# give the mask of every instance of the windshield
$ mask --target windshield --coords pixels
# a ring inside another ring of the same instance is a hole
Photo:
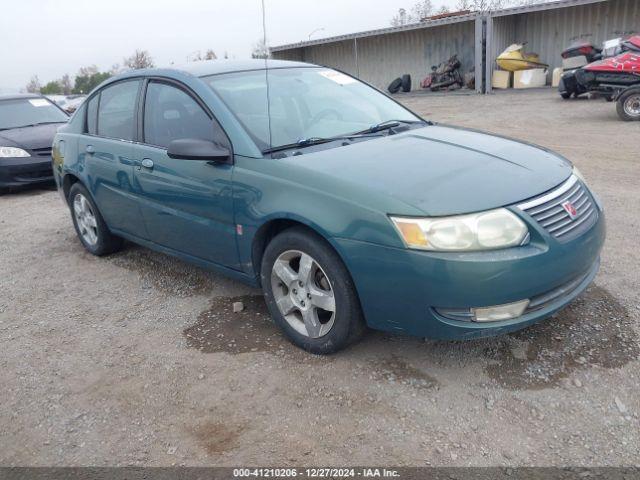
[[[22,98],[16,99],[0,100],[0,130],[29,126],[42,123],[62,123],[68,121],[68,116],[48,100],[44,98]]]
[[[414,122],[422,120],[386,96],[365,84],[339,72],[325,68],[288,68],[268,70],[269,84],[268,95],[265,70],[232,73],[205,77],[206,81],[232,111],[262,150],[295,143],[308,138],[328,138],[360,132],[388,120]]]

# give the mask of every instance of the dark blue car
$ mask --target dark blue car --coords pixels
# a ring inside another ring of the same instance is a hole
[[[572,163],[551,151],[511,139],[433,123],[423,119],[375,89],[341,72],[304,63],[271,61],[230,62],[197,62],[182,69],[141,70],[111,78],[92,93],[67,126],[60,129],[54,144],[54,173],[61,193],[68,206],[79,238],[89,252],[101,256],[116,251],[126,239],[261,287],[274,320],[294,343],[314,353],[330,353],[360,338],[366,327],[439,339],[477,338],[516,330],[551,316],[581,293],[595,277],[605,236],[604,210]]]
[[[61,125],[67,122],[69,116],[56,105],[44,97],[34,94],[17,94],[13,95],[0,95],[0,192],[5,191],[12,187],[53,182],[53,175],[51,165],[51,147],[56,130]]]

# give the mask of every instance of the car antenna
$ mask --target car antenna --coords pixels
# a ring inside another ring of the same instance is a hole
[[[270,53],[267,44],[266,15],[265,4],[265,0],[261,0],[262,8],[263,43],[264,49],[263,53],[265,65],[266,95],[267,107],[267,117],[269,137],[269,149],[271,149],[273,145],[271,124],[270,103],[269,69],[268,60]]]

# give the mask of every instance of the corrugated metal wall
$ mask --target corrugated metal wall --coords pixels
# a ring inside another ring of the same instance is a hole
[[[493,17],[492,43],[488,58],[495,69],[495,58],[512,43],[528,42],[525,50],[540,54],[541,61],[550,65],[550,73],[554,68],[562,66],[561,51],[576,41],[589,41],[599,46],[604,40],[634,33],[640,31],[640,0],[611,0],[609,1],[579,6],[506,16]]]
[[[418,86],[420,81],[431,71],[431,67],[445,61],[452,55],[457,53],[462,65],[462,73],[468,72],[473,68],[475,60],[475,21],[469,21],[430,28],[405,32],[382,36],[369,37],[358,40],[359,77],[381,88],[386,88],[391,81],[405,73],[409,73],[414,81],[414,89]]]
[[[328,66],[345,71],[353,75],[357,75],[356,66],[355,45],[353,40],[348,40],[327,44],[308,47],[303,49],[303,61],[316,64]],[[359,47],[360,41],[357,42]]]
[[[427,28],[367,37],[357,39],[358,57],[358,69],[356,69],[355,49],[354,40],[349,40],[276,52],[273,58],[304,61],[328,66],[346,71],[382,89],[386,88],[391,81],[407,72],[412,76],[414,88],[418,87],[419,83],[431,70],[431,65],[436,65],[457,53],[462,63],[463,74],[470,71],[475,61],[475,20]]]
[[[303,61],[303,48],[294,48],[292,49],[284,50],[272,53],[272,57],[275,59],[291,61]]]

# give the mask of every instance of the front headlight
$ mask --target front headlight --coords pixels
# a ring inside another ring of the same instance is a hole
[[[5,158],[26,157],[30,157],[30,154],[26,151],[20,148],[12,147],[0,146],[0,158]]]
[[[509,210],[501,208],[494,210],[472,214],[447,217],[415,218],[390,217],[408,248],[435,251],[475,251],[505,248],[522,245],[528,235],[528,229],[522,220]]]

